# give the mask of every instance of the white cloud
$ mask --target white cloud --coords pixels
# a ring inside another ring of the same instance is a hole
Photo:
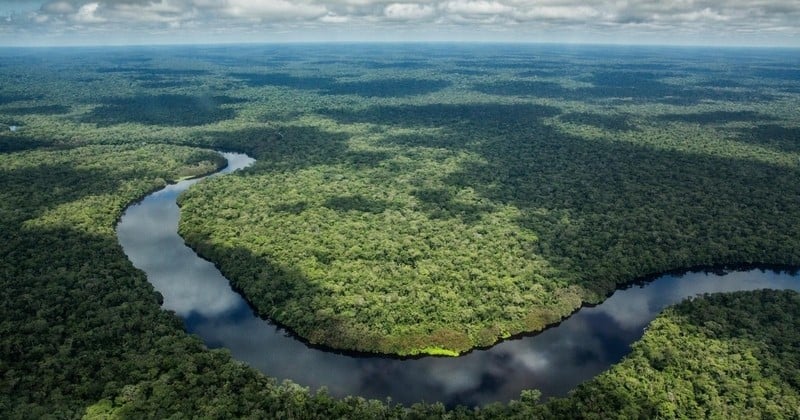
[[[507,5],[497,1],[475,0],[456,0],[454,1],[447,1],[442,6],[445,11],[464,16],[487,15],[502,15],[507,14],[516,10],[511,6]]]
[[[602,14],[595,9],[588,6],[536,6],[524,10],[515,15],[521,20],[534,20],[538,19],[551,20],[583,20],[597,17]]]
[[[115,21],[132,22],[159,22],[167,24],[169,27],[176,28],[180,27],[180,22],[189,20],[196,17],[195,10],[184,8],[182,4],[173,0],[160,0],[147,4],[127,4],[123,3],[118,5],[113,8],[112,14]]]
[[[234,17],[249,19],[255,18],[268,20],[272,19],[276,20],[317,18],[326,15],[328,11],[324,5],[308,2],[299,1],[291,2],[283,0],[226,0],[222,9],[223,13],[227,14]]]
[[[59,33],[66,27],[128,32],[133,35],[140,31],[150,33],[161,31],[178,35],[187,28],[207,28],[208,32],[240,30],[249,34],[268,29],[274,33],[289,31],[304,37],[314,28],[324,38],[324,24],[354,23],[341,29],[372,40],[378,34],[382,40],[389,27],[407,34],[421,34],[427,31],[446,35],[443,28],[454,34],[451,39],[473,38],[480,32],[496,34],[504,31],[516,41],[539,40],[533,34],[548,36],[555,33],[569,34],[593,41],[595,34],[623,37],[636,41],[643,37],[671,40],[686,34],[704,34],[724,40],[732,34],[750,34],[754,37],[768,33],[774,38],[782,37],[785,43],[800,45],[800,2],[795,0],[579,0],[278,0],[25,0],[33,12],[7,19],[3,27],[6,33],[22,32]]]
[[[338,15],[330,13],[325,16],[319,19],[320,22],[337,24],[346,23],[350,21],[350,17]]]
[[[677,15],[674,17],[678,20],[692,22],[705,20],[718,21],[725,21],[730,20],[730,18],[710,9],[711,8],[706,8],[699,11],[694,11]]]
[[[83,23],[100,23],[105,22],[105,19],[96,15],[98,9],[100,4],[96,2],[92,3],[87,3],[81,6],[78,10],[74,15],[73,18],[76,22]]]
[[[412,3],[394,3],[385,7],[384,14],[388,19],[395,20],[418,20],[427,19],[433,16],[436,12],[434,8],[428,5],[423,5]]]

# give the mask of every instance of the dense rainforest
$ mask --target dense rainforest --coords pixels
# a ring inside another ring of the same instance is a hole
[[[797,416],[797,293],[757,292],[699,298],[670,309],[655,321],[627,359],[567,397],[540,403],[532,390],[511,404],[447,411],[442,404],[397,405],[355,397],[340,399],[267,377],[185,334],[179,318],[159,309],[159,296],[120,251],[112,227],[125,205],[169,181],[213,171],[222,163],[208,148],[247,152],[260,160],[240,174],[202,182],[183,195],[181,233],[193,247],[214,261],[260,312],[314,343],[340,348],[399,354],[455,354],[558,321],[585,302],[598,302],[621,283],[673,268],[743,263],[797,264],[800,259],[800,148],[800,77],[797,51],[660,49],[539,46],[311,46],[100,49],[0,49],[0,194],[3,300],[0,324],[0,411],[4,417],[165,416],[169,415],[382,418],[744,416],[750,413],[788,418]]]
[[[597,303],[621,283],[675,268],[743,263],[797,264],[800,260],[800,198],[798,163],[798,96],[792,91],[797,79],[767,78],[759,72],[777,65],[730,57],[709,62],[696,57],[645,59],[614,65],[605,56],[583,51],[571,57],[539,50],[536,57],[504,57],[492,63],[437,55],[435,60],[385,61],[402,69],[371,71],[358,64],[284,64],[279,72],[261,68],[227,75],[249,92],[274,93],[260,115],[275,131],[246,129],[230,134],[260,147],[253,151],[260,162],[244,176],[227,178],[195,188],[182,198],[181,235],[201,254],[216,262],[261,314],[284,324],[312,343],[353,350],[395,354],[456,354],[518,333],[539,330],[571,313],[584,302]],[[466,76],[457,71],[464,67],[484,73]],[[618,50],[618,60],[633,60]]]

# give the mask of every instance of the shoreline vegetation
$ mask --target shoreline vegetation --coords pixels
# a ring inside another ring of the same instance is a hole
[[[430,46],[396,46],[389,53],[377,45],[346,52],[312,45],[80,50],[1,50],[0,82],[0,117],[26,129],[0,131],[0,236],[3,303],[0,313],[0,412],[6,417],[195,416],[321,418],[538,418],[626,416],[797,416],[796,347],[797,293],[755,292],[712,296],[683,303],[659,316],[627,359],[564,398],[539,402],[536,391],[523,391],[519,401],[475,409],[431,403],[407,407],[356,397],[338,399],[262,375],[184,333],[180,319],[159,309],[159,296],[124,256],[113,233],[113,221],[131,201],[167,181],[214,169],[220,161],[198,148],[243,151],[259,161],[239,174],[200,184],[181,197],[183,238],[222,267],[224,274],[267,316],[289,326],[310,341],[399,354],[465,350],[556,321],[585,302],[596,302],[624,281],[676,267],[734,263],[800,265],[800,115],[800,80],[796,53],[781,51],[722,51],[709,62],[707,50],[607,49],[577,47],[568,53],[555,46]]]
[[[246,294],[232,282],[231,288],[244,299],[248,306],[257,316],[270,322],[295,339],[300,341],[307,346],[321,350],[350,355],[356,357],[384,357],[400,359],[410,359],[426,357],[458,357],[479,350],[486,350],[507,340],[513,340],[540,334],[559,325],[584,308],[591,308],[599,305],[618,291],[633,287],[643,286],[652,282],[663,276],[672,275],[680,276],[687,273],[697,272],[716,273],[724,273],[737,270],[746,271],[751,269],[783,271],[793,273],[800,270],[800,266],[793,265],[755,262],[755,263],[741,263],[735,264],[725,263],[713,265],[697,265],[684,268],[676,268],[642,276],[620,284],[596,302],[583,302],[569,313],[537,330],[525,331],[504,336],[489,345],[473,347],[461,352],[435,347],[426,348],[416,353],[410,354],[399,354],[385,353],[338,348],[322,343],[313,343],[289,326],[281,323],[260,312]],[[199,258],[212,263],[216,269],[221,271],[222,267],[209,256],[204,255],[188,241],[183,243],[197,254]]]
[[[341,82],[336,65],[325,78],[287,69],[232,74],[249,88],[296,91],[303,99],[280,108],[284,114],[268,114],[269,129],[244,129],[230,134],[251,147],[259,163],[244,176],[190,190],[181,199],[183,214],[179,232],[198,253],[212,260],[263,316],[285,325],[313,344],[339,349],[405,356],[423,354],[431,348],[457,353],[491,345],[515,334],[539,330],[564,318],[584,303],[595,304],[622,283],[678,267],[711,266],[737,263],[796,264],[800,262],[798,226],[800,199],[794,186],[798,177],[797,114],[783,106],[798,100],[795,94],[779,94],[775,87],[792,79],[759,83],[756,76],[738,77],[724,70],[734,88],[719,88],[713,83],[720,71],[692,56],[657,64],[643,60],[617,69],[586,53],[580,66],[567,58],[539,59],[542,75],[520,75],[515,60],[482,65],[490,76],[443,78],[444,71],[425,72],[426,78]],[[435,75],[452,83],[427,83]],[[442,65],[432,60],[425,68]]]

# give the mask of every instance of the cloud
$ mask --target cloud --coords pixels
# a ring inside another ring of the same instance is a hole
[[[76,21],[82,23],[101,23],[107,21],[103,18],[96,15],[97,11],[100,5],[99,3],[96,2],[92,3],[88,3],[81,6],[74,15],[73,18]]]
[[[55,1],[48,3],[44,4],[41,9],[44,12],[48,14],[67,14],[75,12],[76,9],[73,5],[66,1]]]
[[[488,15],[505,15],[515,10],[514,7],[496,1],[476,0],[478,1],[468,0],[456,0],[443,3],[443,9],[448,12],[463,16]]]
[[[423,5],[412,3],[393,3],[385,7],[384,14],[389,20],[418,20],[427,19],[435,15],[436,11],[434,8],[428,5]]]
[[[163,1],[146,4],[136,4],[132,3],[116,5],[109,13],[109,18],[117,22],[133,23],[137,22],[158,24],[159,23],[164,24],[170,27],[178,27],[183,22],[190,21],[198,16],[195,10],[182,7],[178,3],[162,0]]]
[[[568,20],[579,21],[602,16],[602,13],[590,6],[579,6],[539,6],[533,7],[519,11],[515,16],[519,19],[528,21],[535,20]]]
[[[327,14],[327,9],[324,5],[301,1],[269,0],[228,0],[221,3],[224,5],[221,9],[225,14],[235,17],[247,19],[256,18],[270,20],[319,18]]]
[[[350,21],[350,17],[346,16],[337,15],[332,13],[327,14],[327,15],[320,18],[319,21],[323,23],[328,23],[337,24],[346,23]]]
[[[782,39],[787,43],[800,44],[800,3],[795,0],[577,0],[339,0],[332,1],[308,0],[28,0],[29,13],[5,16],[4,32],[40,31],[39,33],[89,30],[126,31],[132,34],[152,30],[189,27],[206,28],[211,32],[239,28],[250,33],[271,28],[282,28],[299,36],[314,28],[324,41],[325,25],[336,25],[368,40],[386,33],[388,28],[410,34],[436,33],[441,35],[450,33],[452,39],[479,31],[490,33],[506,32],[513,41],[536,40],[551,34],[583,34],[583,39],[595,41],[595,36],[620,37],[636,40],[649,36],[668,40],[702,34],[724,40],[734,34],[749,33],[754,39],[767,33],[775,39]],[[27,0],[12,0],[18,5]]]

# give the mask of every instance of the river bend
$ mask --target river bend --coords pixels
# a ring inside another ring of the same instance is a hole
[[[440,401],[449,406],[460,404],[471,406],[517,399],[523,389],[537,388],[546,396],[562,396],[582,382],[604,371],[627,354],[631,343],[639,339],[648,323],[665,307],[701,293],[763,289],[800,289],[798,273],[756,269],[721,273],[693,272],[681,275],[665,275],[645,284],[619,290],[600,305],[583,308],[565,321],[539,334],[502,342],[486,350],[477,350],[457,358],[427,357],[403,360],[385,357],[359,357],[311,348],[268,321],[258,317],[239,294],[232,290],[229,283],[211,263],[197,256],[177,233],[180,213],[176,201],[179,194],[202,179],[194,179],[167,186],[127,208],[117,227],[119,242],[134,265],[145,272],[149,280],[164,297],[163,307],[176,312],[183,319],[188,332],[200,336],[209,348],[228,348],[234,357],[279,380],[288,379],[313,389],[325,386],[333,396],[355,395],[408,404]],[[223,153],[229,164],[220,174],[227,174],[252,164],[254,160],[242,154]]]

